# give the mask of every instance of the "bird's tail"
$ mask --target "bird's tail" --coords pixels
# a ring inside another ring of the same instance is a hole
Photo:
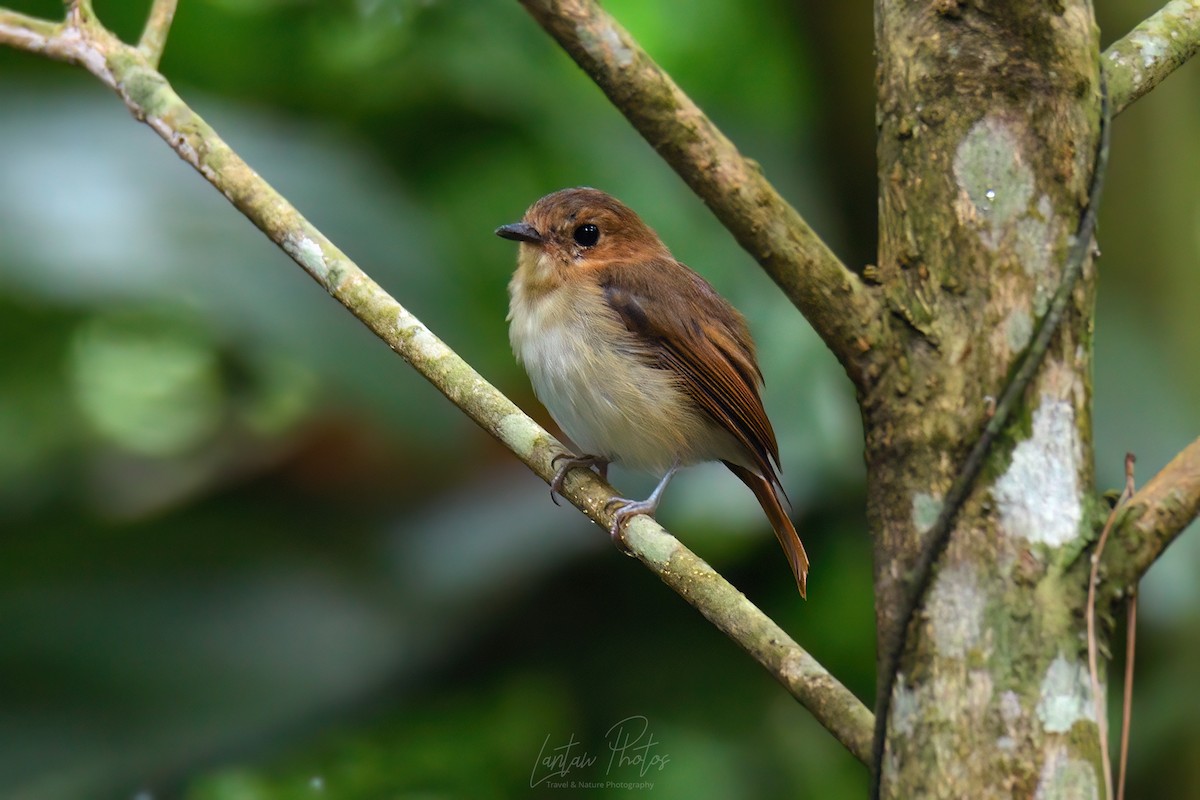
[[[809,568],[809,561],[802,543],[794,526],[782,505],[773,485],[769,480],[744,467],[725,461],[726,466],[744,483],[752,490],[769,520],[788,559],[802,597],[806,597],[806,581]]]

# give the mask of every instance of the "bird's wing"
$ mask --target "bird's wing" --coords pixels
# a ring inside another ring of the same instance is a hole
[[[761,475],[777,488],[778,444],[758,391],[763,378],[756,362],[753,342],[743,317],[700,276],[674,260],[658,259],[649,265],[620,263],[606,265],[598,275],[605,300],[628,330],[638,337],[657,366],[675,371],[683,387],[712,419],[731,433],[750,455]]]

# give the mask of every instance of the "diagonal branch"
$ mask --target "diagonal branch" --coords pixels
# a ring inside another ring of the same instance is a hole
[[[604,9],[593,0],[520,0],[535,20],[553,36],[632,124],[707,205],[744,248],[763,266],[833,351],[857,385],[863,387],[869,378],[865,354],[878,344],[882,331],[882,315],[878,302],[854,273],[847,269],[763,175],[759,164],[741,155],[734,145]]]
[[[136,118],[145,122],[328,292],[486,431],[502,442],[547,482],[556,472],[551,460],[563,447],[490,384],[368,276],[241,159],[202,118],[189,108],[138,49],[124,44],[94,21],[70,19],[61,26],[0,9],[0,42],[83,66],[118,94]],[[634,555],[770,672],[825,727],[860,760],[868,760],[873,719],[869,710],[800,646],[714,570],[649,518],[637,517],[627,527],[626,541]],[[605,507],[615,492],[591,473],[576,469],[566,478],[564,495],[605,529],[611,521]]]
[[[1106,579],[1116,591],[1135,585],[1165,550],[1200,514],[1200,438],[1196,438],[1130,499],[1113,533],[1113,539],[1103,556]]]
[[[718,573],[647,516],[634,517],[626,529],[626,538],[637,558],[771,673],[829,732],[863,763],[869,763],[874,720],[871,711],[810,655]]]
[[[1135,27],[1132,31],[1109,47],[1103,55],[1112,98],[1114,114],[1119,113],[1152,89],[1195,54],[1200,47],[1200,0],[1172,0],[1167,5]]]

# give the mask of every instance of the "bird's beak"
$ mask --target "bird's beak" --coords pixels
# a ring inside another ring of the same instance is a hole
[[[495,234],[500,237],[511,240],[539,244],[544,241],[542,235],[531,224],[524,222],[518,222],[501,226],[495,230]]]

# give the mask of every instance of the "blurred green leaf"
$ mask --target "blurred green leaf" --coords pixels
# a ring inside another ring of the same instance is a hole
[[[87,320],[74,334],[68,368],[75,396],[85,418],[96,432],[119,447],[149,456],[170,456],[185,452],[213,433],[219,423],[222,389],[215,350],[200,330],[175,318],[126,312],[117,312]]]

